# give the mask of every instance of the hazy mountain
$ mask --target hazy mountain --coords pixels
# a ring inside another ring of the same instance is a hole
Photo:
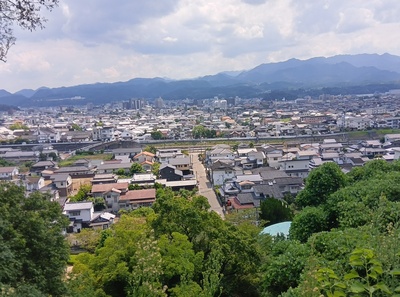
[[[228,71],[193,79],[181,80],[174,80],[163,78],[135,78],[125,82],[88,84],[69,87],[49,88],[44,87],[35,91],[29,90],[22,90],[12,95],[4,90],[0,90],[0,103],[12,102],[17,105],[37,105],[41,106],[65,104],[83,104],[90,102],[101,104],[117,100],[127,100],[131,98],[142,98],[151,99],[159,97],[166,99],[178,99],[189,98],[198,99],[211,98],[215,96],[226,97],[239,96],[247,98],[258,96],[265,97],[273,91],[282,91],[275,94],[291,93],[290,97],[295,96],[295,92],[302,94],[300,89],[307,89],[314,88],[320,92],[324,88],[339,93],[342,87],[344,92],[367,90],[372,90],[378,86],[380,91],[395,87],[400,88],[400,57],[388,54],[379,55],[375,54],[362,54],[360,55],[340,55],[328,58],[318,57],[306,60],[291,59],[284,62],[262,64],[250,70],[240,72]]]
[[[38,90],[27,89],[23,89],[19,91],[13,94],[16,95],[21,95],[27,98],[29,98],[33,96],[36,92]]]
[[[10,95],[0,96],[0,104],[8,105],[12,104],[12,106],[27,106],[32,105],[32,103],[30,99],[24,96],[17,94],[8,94]]]
[[[12,94],[11,93],[3,89],[0,89],[0,97],[8,96]]]
[[[344,83],[360,83],[379,82],[396,81],[400,79],[400,67],[398,72],[379,69],[371,66],[372,60],[362,65],[360,58],[356,61],[359,66],[355,66],[348,62],[340,60],[337,55],[335,62],[326,58],[315,58],[307,60],[302,60],[292,59],[285,62],[265,64],[260,65],[248,71],[242,73],[236,78],[255,83],[271,83],[281,81],[295,83],[302,83],[308,86],[320,85],[323,86],[327,84],[330,85]],[[350,60],[345,55],[343,60]],[[377,61],[375,64],[379,64]]]
[[[348,55],[341,55],[335,56],[328,58],[320,58],[325,59],[327,63],[331,63],[333,64],[341,62],[346,62],[356,67],[374,67],[378,69],[391,71],[396,72],[400,72],[400,57],[392,55],[386,53],[382,55],[374,54],[370,54]]]

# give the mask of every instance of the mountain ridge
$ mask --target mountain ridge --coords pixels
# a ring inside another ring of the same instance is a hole
[[[400,57],[386,53],[381,55],[377,54],[342,55],[328,57],[316,57],[305,60],[301,60],[293,58],[286,61],[273,63],[263,63],[251,69],[239,72],[227,71],[191,79],[174,80],[160,77],[148,78],[134,78],[124,82],[85,84],[67,87],[48,88],[44,87],[34,90],[25,89],[12,94],[4,90],[0,90],[0,103],[5,103],[4,100],[10,100],[20,105],[40,105],[68,104],[70,100],[75,104],[91,102],[101,104],[118,100],[127,100],[133,98],[153,99],[159,97],[166,99],[182,99],[186,98],[201,99],[212,98],[216,96],[226,97],[237,96],[250,97],[260,96],[285,85],[286,89],[295,88],[312,88],[335,87],[342,85],[391,84],[400,84]]]

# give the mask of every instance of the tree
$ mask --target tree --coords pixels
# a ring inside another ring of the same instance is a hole
[[[43,8],[50,11],[58,5],[59,0],[39,0],[35,1],[27,0],[12,1],[8,0],[0,0],[0,60],[5,62],[7,54],[12,45],[15,43],[16,39],[13,33],[13,27],[15,24],[24,29],[31,31],[38,29],[43,29],[46,20],[40,13]]]
[[[9,129],[14,131],[15,130],[20,130],[22,129],[26,131],[30,129],[25,125],[19,122],[17,122],[9,126]]]
[[[163,138],[163,136],[162,132],[161,132],[158,130],[154,131],[151,132],[151,137],[155,140],[159,140]]]
[[[313,207],[307,207],[294,217],[290,227],[289,234],[291,239],[298,240],[303,243],[307,241],[310,236],[314,233],[328,230],[327,214],[321,208]]]
[[[296,200],[296,204],[301,207],[312,206],[317,206],[325,203],[330,194],[334,193],[339,189],[343,187],[347,184],[347,180],[346,175],[342,172],[340,168],[336,163],[332,162],[328,162],[315,169],[311,171],[305,182],[305,187],[297,196]]]
[[[81,128],[78,124],[74,123],[71,125],[71,128],[75,131],[82,131],[83,130],[82,127]]]
[[[156,154],[157,150],[155,146],[151,145],[147,145],[143,150],[144,151],[150,152],[151,153]]]
[[[267,226],[270,225],[286,221],[290,221],[292,218],[292,212],[286,203],[277,199],[273,198],[269,198],[261,202],[261,211],[260,215],[261,219],[267,221]]]
[[[133,163],[131,166],[130,170],[131,174],[140,173],[144,173],[145,171],[142,166],[138,163]]]
[[[9,161],[4,159],[5,158],[0,158],[0,167],[2,167],[15,166],[15,164]]]
[[[68,246],[61,231],[68,226],[68,221],[62,212],[58,202],[51,202],[48,196],[39,192],[34,192],[26,199],[24,187],[19,187],[11,183],[0,183],[0,211],[2,215],[0,219],[0,287],[8,287],[10,291],[21,291],[14,296],[27,296],[22,291],[28,288],[33,292],[29,296],[62,296],[65,288],[63,280],[67,261],[69,257]]]
[[[91,194],[92,186],[89,184],[83,184],[85,185],[81,185],[76,195],[71,197],[70,196],[70,201],[73,202],[75,202],[84,201],[88,199],[90,192]]]
[[[209,130],[204,127],[205,126],[199,125],[198,125],[194,127],[192,131],[193,136],[195,139],[199,139],[200,138],[205,137],[207,132],[205,131],[207,130]]]
[[[123,168],[119,168],[115,173],[119,176],[125,176],[126,174],[124,169]]]
[[[161,164],[157,162],[155,162],[152,167],[152,173],[157,177],[159,176],[159,172]]]
[[[282,240],[278,241],[273,241],[272,248],[269,248],[269,254],[264,262],[262,269],[263,273],[263,284],[266,290],[267,291],[277,296],[290,288],[288,287],[296,287],[300,280],[300,276],[305,266],[310,254],[310,250],[309,247],[297,241],[289,240]]]

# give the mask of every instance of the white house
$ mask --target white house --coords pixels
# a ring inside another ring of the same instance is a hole
[[[84,201],[86,202],[67,203],[64,205],[64,209],[63,213],[69,218],[70,224],[68,228],[68,232],[72,233],[70,232],[79,233],[83,227],[84,228],[107,229],[114,221],[116,215],[106,212],[94,212],[93,202],[88,202]]]
[[[274,168],[279,168],[279,162],[282,160],[283,152],[282,150],[275,150],[271,151],[266,154],[268,166]]]
[[[78,202],[74,203],[66,203],[64,206],[64,214],[69,218],[71,222],[69,228],[69,232],[79,233],[82,228],[87,227],[90,223],[94,210],[93,202]]]
[[[311,162],[307,159],[294,159],[290,160],[282,160],[279,162],[280,166],[280,170],[284,170],[286,174],[293,177],[298,177],[305,178],[308,176],[309,172],[309,162]]]
[[[37,177],[27,176],[25,179],[24,183],[27,191],[37,191],[44,187],[45,186],[45,182],[43,177],[39,176]]]
[[[13,166],[11,167],[0,167],[0,180],[11,180],[16,179],[19,173],[18,167]]]
[[[215,185],[223,185],[226,180],[232,180],[235,176],[235,170],[232,162],[224,162],[220,160],[219,160],[215,162],[210,166],[212,183]]]

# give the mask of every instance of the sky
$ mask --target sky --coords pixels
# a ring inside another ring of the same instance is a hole
[[[10,49],[6,63],[0,62],[0,88],[12,92],[27,88],[36,89],[43,86],[56,87],[102,82],[126,81],[138,77],[165,77],[173,79],[187,79],[227,71],[239,71],[253,68],[259,64],[283,61],[293,58],[304,59],[341,54],[386,53],[400,55],[400,1],[395,0],[163,0],[60,0],[59,6],[51,12],[42,12],[48,20],[43,30],[32,32],[15,27],[16,44]]]

